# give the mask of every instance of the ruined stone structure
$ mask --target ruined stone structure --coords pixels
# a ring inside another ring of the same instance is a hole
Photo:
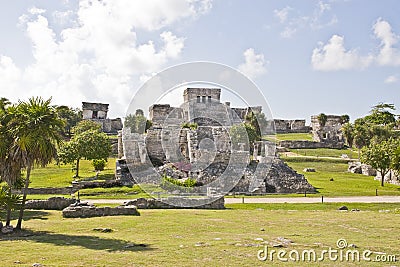
[[[130,169],[140,179],[139,183],[159,183],[162,175],[168,175],[177,179],[190,177],[195,179],[201,185],[210,186],[221,189],[221,193],[227,190],[239,192],[314,192],[315,190],[302,175],[296,173],[275,156],[275,143],[265,141],[251,144],[245,139],[232,142],[230,135],[230,128],[243,122],[249,112],[262,112],[262,107],[232,108],[229,102],[220,103],[221,88],[186,88],[183,93],[184,103],[179,107],[173,107],[168,104],[154,104],[149,109],[149,118],[153,124],[146,134],[132,133],[129,128],[125,128],[119,134],[119,155],[121,159],[117,161],[117,178],[125,184],[139,182],[128,175]],[[271,121],[266,125],[262,125],[262,132],[273,132],[273,125]],[[293,128],[299,129],[304,125],[300,122],[293,124]],[[275,171],[272,177],[268,175],[270,165]],[[169,163],[180,163],[181,167],[171,167]],[[250,150],[253,151],[253,160],[250,165]],[[231,177],[238,177],[239,184]],[[206,193],[201,190],[196,193]],[[177,172],[176,168],[183,168]]]
[[[307,133],[311,131],[311,127],[310,126],[306,126],[306,120],[300,119],[290,120],[286,120],[274,119],[275,129],[276,133]]]
[[[342,116],[332,115],[326,115],[326,122],[322,125],[318,115],[311,116],[311,123],[313,138],[314,141],[320,142],[331,143],[331,142],[338,143],[344,143],[344,138],[341,130],[342,126]]]
[[[107,116],[108,108],[109,104],[96,103],[82,102],[82,115],[84,120],[91,120],[96,122],[100,124],[102,128],[102,131],[106,133],[116,134],[117,132],[118,131],[122,129],[123,125],[122,126],[122,121],[120,118],[112,119],[108,119]]]

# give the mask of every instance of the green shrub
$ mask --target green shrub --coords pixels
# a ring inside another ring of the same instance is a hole
[[[103,171],[106,165],[106,160],[102,159],[94,159],[92,162],[92,164],[95,169],[95,171]]]
[[[180,126],[183,128],[187,128],[192,130],[196,130],[198,128],[198,124],[196,123],[191,123],[187,122],[185,123],[184,123]]]
[[[164,189],[168,191],[179,191],[190,192],[197,185],[197,181],[195,179],[189,178],[188,178],[183,182],[177,179],[164,175],[160,186]]]

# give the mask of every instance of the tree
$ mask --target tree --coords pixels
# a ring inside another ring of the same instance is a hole
[[[58,157],[59,161],[65,164],[75,164],[75,177],[79,177],[79,164],[81,159],[93,160],[98,159],[98,160],[102,159],[107,160],[108,157],[111,151],[111,145],[107,135],[97,130],[91,129],[74,135],[69,142],[64,143],[61,147],[58,153]]]
[[[101,132],[101,126],[99,123],[89,120],[83,120],[77,123],[77,124],[72,130],[75,135],[81,134],[81,133],[92,130],[96,131]]]
[[[342,127],[342,131],[348,145],[351,149],[353,146],[353,144],[355,132],[354,127],[351,123],[347,122]]]
[[[72,133],[72,129],[77,125],[78,121],[79,123],[82,119],[82,115],[80,110],[71,108],[72,107],[64,106],[56,106],[56,111],[59,117],[64,120],[65,124],[63,135],[70,137],[71,137]]]
[[[343,124],[349,123],[350,119],[349,115],[345,114],[343,115],[342,115],[340,120],[342,125]]]
[[[358,157],[360,161],[361,149],[364,147],[369,145],[370,141],[369,131],[367,126],[363,124],[355,124],[354,133],[354,138],[353,142],[356,147],[358,150]]]
[[[25,185],[24,185],[22,201],[17,224],[16,229],[21,229],[26,200],[30,179],[31,170],[36,164],[44,167],[54,159],[57,151],[56,149],[61,140],[61,133],[64,126],[63,120],[59,118],[57,113],[54,107],[50,105],[52,99],[44,100],[39,97],[34,97],[25,102],[21,101],[11,111],[11,119],[8,124],[9,130],[13,139],[13,143],[10,150],[13,160],[22,164],[26,170]]]
[[[238,143],[242,143],[245,144],[245,149],[249,150],[250,149],[251,151],[251,144],[253,144],[257,139],[257,134],[256,130],[251,124],[247,123],[241,123],[243,124],[238,124],[231,127],[230,130],[230,136],[233,148],[238,149],[239,147]]]
[[[399,177],[400,177],[400,140],[398,139],[395,140],[394,139],[392,144],[393,144],[391,152],[391,163],[390,168],[394,171],[396,176]]]
[[[378,143],[374,143],[366,147],[362,151],[362,162],[370,165],[380,173],[381,177],[381,186],[384,186],[384,179],[385,175],[389,172],[391,164],[391,149],[389,141],[385,141]]]
[[[327,115],[323,113],[320,113],[317,118],[319,122],[319,124],[323,127],[324,127],[327,121]]]
[[[261,140],[262,135],[263,133],[262,129],[265,129],[267,122],[264,113],[257,112],[252,110],[250,110],[250,112],[246,115],[245,119],[247,124],[251,125],[255,130],[256,134],[256,137],[254,141],[257,140]]]
[[[150,128],[152,124],[151,121],[147,120],[145,116],[144,117],[143,112],[141,109],[137,109],[139,110],[136,110],[135,115],[131,114],[128,115],[125,119],[124,123],[124,127],[130,128],[132,133],[138,133],[143,134]]]
[[[370,110],[370,115],[367,115],[365,118],[366,121],[372,124],[377,125],[385,125],[394,124],[396,121],[396,117],[391,111],[395,111],[395,107],[393,104],[385,103],[380,103],[373,107],[372,108],[371,112]]]

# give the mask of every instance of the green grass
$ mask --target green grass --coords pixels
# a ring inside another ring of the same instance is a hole
[[[63,187],[70,186],[74,179],[73,177],[74,173],[71,165],[56,165],[54,162],[44,168],[38,167],[33,170],[31,174],[31,182],[30,187]],[[81,160],[80,162],[79,179],[85,179],[95,177],[96,173],[90,161],[86,160]],[[115,165],[115,158],[109,158],[106,166],[104,171],[101,172],[97,179],[101,180],[114,179]]]
[[[304,140],[313,141],[312,134],[308,133],[290,133],[286,134],[282,133],[283,134],[276,134],[277,140],[280,141],[289,141]]]
[[[321,162],[287,162],[287,164],[299,173],[304,174],[307,179],[320,193],[315,196],[322,195],[331,197],[336,196],[374,196],[377,188],[379,195],[400,195],[400,186],[391,184],[387,184],[383,187],[380,186],[380,181],[374,179],[374,177],[361,175],[362,174],[355,174],[347,172],[348,164],[338,162],[334,163],[319,161]],[[315,168],[317,172],[313,173],[311,172],[307,173],[302,171],[306,168]],[[329,180],[333,177],[333,181]]]
[[[358,159],[358,153],[352,150],[348,149],[333,149],[323,148],[319,148],[317,149],[290,149],[290,151],[297,154],[302,156],[317,157],[336,157],[340,158],[343,154],[345,154],[351,159]]]
[[[279,236],[293,241],[286,250],[314,249],[320,253],[323,249],[336,248],[336,241],[342,237],[350,244],[355,244],[361,252],[366,249],[376,252],[383,252],[396,255],[399,260],[400,239],[399,215],[394,212],[393,207],[381,204],[372,211],[344,212],[331,209],[322,210],[318,207],[314,210],[306,210],[293,204],[290,210],[284,209],[272,210],[267,206],[255,206],[244,209],[231,209],[232,205],[226,210],[141,210],[141,216],[122,216],[79,219],[66,219],[61,217],[61,213],[57,211],[27,211],[28,218],[23,225],[27,229],[18,235],[0,236],[0,253],[2,257],[1,266],[15,266],[17,261],[19,266],[32,266],[35,262],[47,266],[221,266],[270,266],[271,262],[261,262],[257,260],[257,252],[270,242],[274,243]],[[381,263],[368,262],[344,263],[326,260],[318,263],[303,263],[279,262],[275,257],[274,266],[383,266]],[[103,233],[92,230],[93,228],[112,228],[112,233]],[[377,212],[379,208],[392,210],[389,212]],[[141,246],[125,247],[129,244],[142,244]],[[392,266],[397,263],[389,263],[384,266]]]

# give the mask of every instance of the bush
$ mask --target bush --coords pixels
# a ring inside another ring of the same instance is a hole
[[[106,165],[106,160],[102,159],[94,159],[92,162],[92,164],[95,169],[95,171],[103,171]]]
[[[188,178],[183,182],[177,179],[164,175],[160,186],[164,189],[171,192],[172,191],[189,192],[197,185],[197,181],[195,179],[189,178]]]
[[[187,128],[192,130],[196,130],[198,128],[198,124],[196,123],[191,123],[185,122],[187,123],[184,123],[180,126],[183,128]]]

